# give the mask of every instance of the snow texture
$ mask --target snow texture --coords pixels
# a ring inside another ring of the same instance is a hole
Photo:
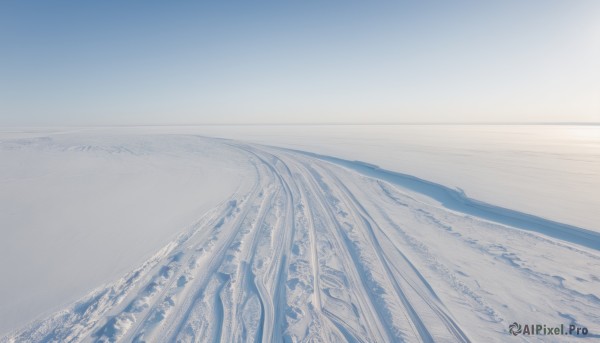
[[[235,186],[225,191],[213,192],[212,199],[218,199],[211,209],[198,208],[198,216],[194,223],[144,261],[64,308],[8,333],[1,342],[172,342],[342,342],[467,342],[544,341],[545,336],[509,337],[508,326],[514,322],[556,325],[573,323],[590,328],[590,338],[598,338],[600,323],[600,233],[472,199],[461,191],[408,175],[386,170],[370,164],[291,149],[223,139],[213,139],[194,136],[145,135],[119,143],[117,137],[98,139],[97,144],[73,145],[74,140],[55,136],[44,139],[7,139],[0,143],[4,154],[47,150],[56,155],[78,152],[124,156],[171,156],[170,162],[197,158],[204,163],[230,160],[209,166],[227,178],[222,184]],[[124,238],[132,249],[145,238],[142,230],[135,229],[135,239]],[[553,341],[567,341],[574,337],[555,337]],[[112,240],[121,240],[121,234],[111,235]],[[193,200],[186,197],[178,206]],[[165,232],[150,237],[164,238]],[[226,172],[231,163],[237,167]]]

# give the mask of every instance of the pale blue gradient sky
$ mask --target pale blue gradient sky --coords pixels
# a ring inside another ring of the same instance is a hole
[[[184,1],[4,1],[0,5],[0,125],[54,125],[355,122],[483,122],[600,121],[600,1],[509,0],[505,1],[382,1],[224,1],[200,4]]]

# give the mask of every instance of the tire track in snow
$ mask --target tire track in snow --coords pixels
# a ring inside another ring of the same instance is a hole
[[[141,266],[121,279],[91,294],[67,309],[3,338],[2,342],[82,341],[123,342],[163,341],[268,342],[340,341],[359,342],[470,342],[470,332],[451,310],[472,309],[490,315],[489,325],[504,324],[497,310],[486,299],[493,296],[466,285],[442,262],[437,261],[438,255],[415,237],[419,228],[406,227],[400,222],[416,219],[420,225],[442,232],[456,240],[465,238],[445,223],[446,208],[438,207],[433,212],[422,202],[378,179],[365,176],[313,156],[288,150],[222,140],[224,146],[246,153],[254,169],[247,174],[253,185],[241,194],[235,194]],[[528,272],[506,263],[502,273],[526,279],[531,274],[553,280],[550,274]],[[498,234],[477,218],[455,216],[460,224],[479,225]],[[483,244],[464,244],[469,250],[478,249],[494,258],[494,250]],[[580,291],[572,290],[576,297],[592,303],[595,298]],[[448,288],[440,288],[440,280],[452,282]],[[552,283],[535,281],[539,287],[550,287]],[[433,273],[423,273],[423,266],[430,267]],[[448,289],[457,291],[449,296]]]
[[[323,187],[306,166],[293,160],[294,173],[302,176],[302,181],[295,180],[290,166],[283,159],[291,159],[249,146],[238,146],[254,158],[259,177],[253,190],[240,202],[230,201],[231,206],[226,209],[209,233],[189,233],[184,243],[208,240],[198,254],[192,243],[178,249],[165,260],[147,282],[138,285],[139,291],[130,293],[122,306],[113,308],[104,323],[96,325],[88,339],[99,341],[145,341],[143,339],[164,337],[172,341],[184,341],[212,337],[211,341],[253,341],[255,337],[241,336],[241,332],[248,332],[237,324],[245,320],[238,315],[244,311],[240,304],[247,304],[254,293],[258,297],[260,312],[255,335],[256,340],[277,342],[293,337],[285,333],[286,321],[291,306],[287,302],[292,244],[295,234],[295,209],[300,204],[307,204],[310,230],[310,243],[313,287],[310,308],[315,314],[315,323],[331,328],[311,331],[322,334],[314,337],[345,338],[352,341],[389,341],[395,337],[384,318],[389,315],[381,311],[361,273],[354,264],[360,264],[359,258],[342,233],[343,229],[332,209],[332,195],[322,191]],[[356,299],[348,304],[357,316],[357,323],[364,319],[363,327],[366,331],[360,334],[341,316],[321,303],[320,272],[316,238],[320,233],[314,229],[313,215],[321,215],[326,224],[321,229],[331,225],[337,228],[328,234],[339,254],[345,256],[343,273],[351,273],[352,284],[345,290]],[[262,256],[268,263],[261,280],[251,272],[256,257],[254,253],[261,238],[260,233],[267,212],[276,210],[277,206],[271,203],[272,198],[278,198],[280,211],[274,224],[271,257]],[[270,198],[258,190],[268,186],[275,188]],[[320,209],[313,208],[314,204],[307,196],[308,192],[317,198]],[[166,302],[177,309],[168,313],[160,306]],[[248,232],[239,231],[252,220],[256,220]],[[171,326],[156,333],[161,321]],[[184,268],[185,264],[200,264],[195,269]],[[186,278],[192,271],[197,274]],[[240,284],[246,286],[235,290]],[[359,292],[352,287],[359,287]]]
[[[439,297],[431,290],[430,285],[400,250],[389,243],[389,237],[374,220],[356,197],[335,174],[328,170],[329,176],[337,183],[337,187],[346,198],[346,203],[351,204],[370,235],[371,244],[385,270],[388,278],[393,285],[397,295],[401,300],[408,312],[423,341],[435,341],[427,327],[436,325],[429,319],[428,326],[424,324],[422,317],[432,317],[428,312],[432,312],[449,331],[453,335],[444,339],[451,339],[465,343],[468,339],[457,323],[434,301]],[[418,298],[412,301],[418,303],[423,302],[426,306],[415,307],[411,302],[408,292],[412,290]],[[395,259],[391,259],[386,255],[394,253],[400,254]],[[424,312],[425,316],[419,314],[418,312]],[[382,245],[388,245],[385,250]],[[399,269],[400,265],[405,268]],[[438,337],[440,331],[438,328]]]

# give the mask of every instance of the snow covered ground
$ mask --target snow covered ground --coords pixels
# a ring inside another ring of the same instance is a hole
[[[264,126],[250,125],[246,126],[151,127],[139,128],[147,132],[187,133],[235,139],[290,148],[374,164],[386,169],[413,175],[453,188],[461,188],[470,196],[490,203],[590,229],[600,231],[600,199],[597,195],[600,188],[600,125],[579,126],[571,125],[350,125]]]
[[[95,287],[117,278],[144,261],[210,209],[229,197],[243,184],[244,170],[237,169],[247,160],[241,154],[208,141],[198,144],[198,139],[182,137],[131,137],[58,134],[47,136],[3,140],[0,144],[0,263],[0,332],[5,332],[34,318],[72,302]]]
[[[0,285],[0,332],[7,332],[0,341],[260,341],[441,342],[570,341],[573,336],[509,336],[508,329],[512,322],[549,325],[572,324],[590,329],[587,338],[600,339],[600,236],[594,211],[567,203],[565,195],[580,205],[598,204],[592,188],[600,182],[598,145],[593,135],[579,146],[556,147],[554,159],[566,161],[559,167],[542,163],[552,160],[547,150],[520,144],[472,146],[470,155],[462,134],[452,133],[438,145],[425,145],[431,137],[403,145],[380,132],[368,146],[358,130],[352,142],[352,128],[317,132],[295,127],[296,134],[280,129],[278,138],[268,134],[272,128],[208,128],[82,130],[71,132],[4,132],[0,138],[0,206],[2,279]],[[522,197],[539,200],[531,212],[519,195],[506,207],[504,195],[519,190],[532,189]],[[563,202],[562,212],[546,216],[539,202],[553,204],[556,198]],[[563,173],[576,194],[560,192]],[[580,164],[587,167],[570,171],[585,180],[570,180],[567,168]],[[406,162],[402,168],[391,168],[381,162],[385,156],[394,163]],[[236,140],[205,138],[197,135],[238,136]],[[530,178],[537,167],[539,177],[526,184],[519,176]],[[437,180],[444,172],[462,179]],[[504,160],[488,153],[497,148]],[[489,195],[477,198],[475,190]],[[250,137],[261,129],[264,135]],[[421,161],[428,153],[432,161]],[[467,194],[453,188],[459,185]]]

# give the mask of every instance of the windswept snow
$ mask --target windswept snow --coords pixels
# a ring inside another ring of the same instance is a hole
[[[4,140],[0,145],[0,267],[0,334],[45,313],[49,314],[74,301],[100,285],[116,279],[143,262],[211,208],[228,198],[240,187],[244,187],[244,155],[207,140],[186,137],[98,136],[91,134],[58,134],[45,136]]]
[[[318,342],[469,342],[523,340],[523,336],[509,337],[508,326],[513,322],[555,325],[575,323],[590,329],[590,336],[600,338],[600,234],[471,199],[447,187],[357,162],[281,148],[235,141],[185,136],[144,136],[139,144],[116,144],[136,155],[158,140],[170,147],[165,154],[206,161],[206,151],[213,151],[210,160],[234,160],[244,180],[235,184],[235,189],[208,211],[198,207],[197,220],[180,235],[123,276],[100,287],[64,309],[7,334],[1,341],[14,342],[90,341],[159,342],[313,341]],[[114,149],[97,145],[72,147],[64,140],[58,155],[70,150],[93,151]],[[1,142],[3,150],[22,148],[23,141],[11,139]],[[542,341],[545,336],[530,336],[525,340]],[[226,165],[210,165],[217,171],[226,170]],[[139,242],[145,240],[143,231],[138,231]]]

